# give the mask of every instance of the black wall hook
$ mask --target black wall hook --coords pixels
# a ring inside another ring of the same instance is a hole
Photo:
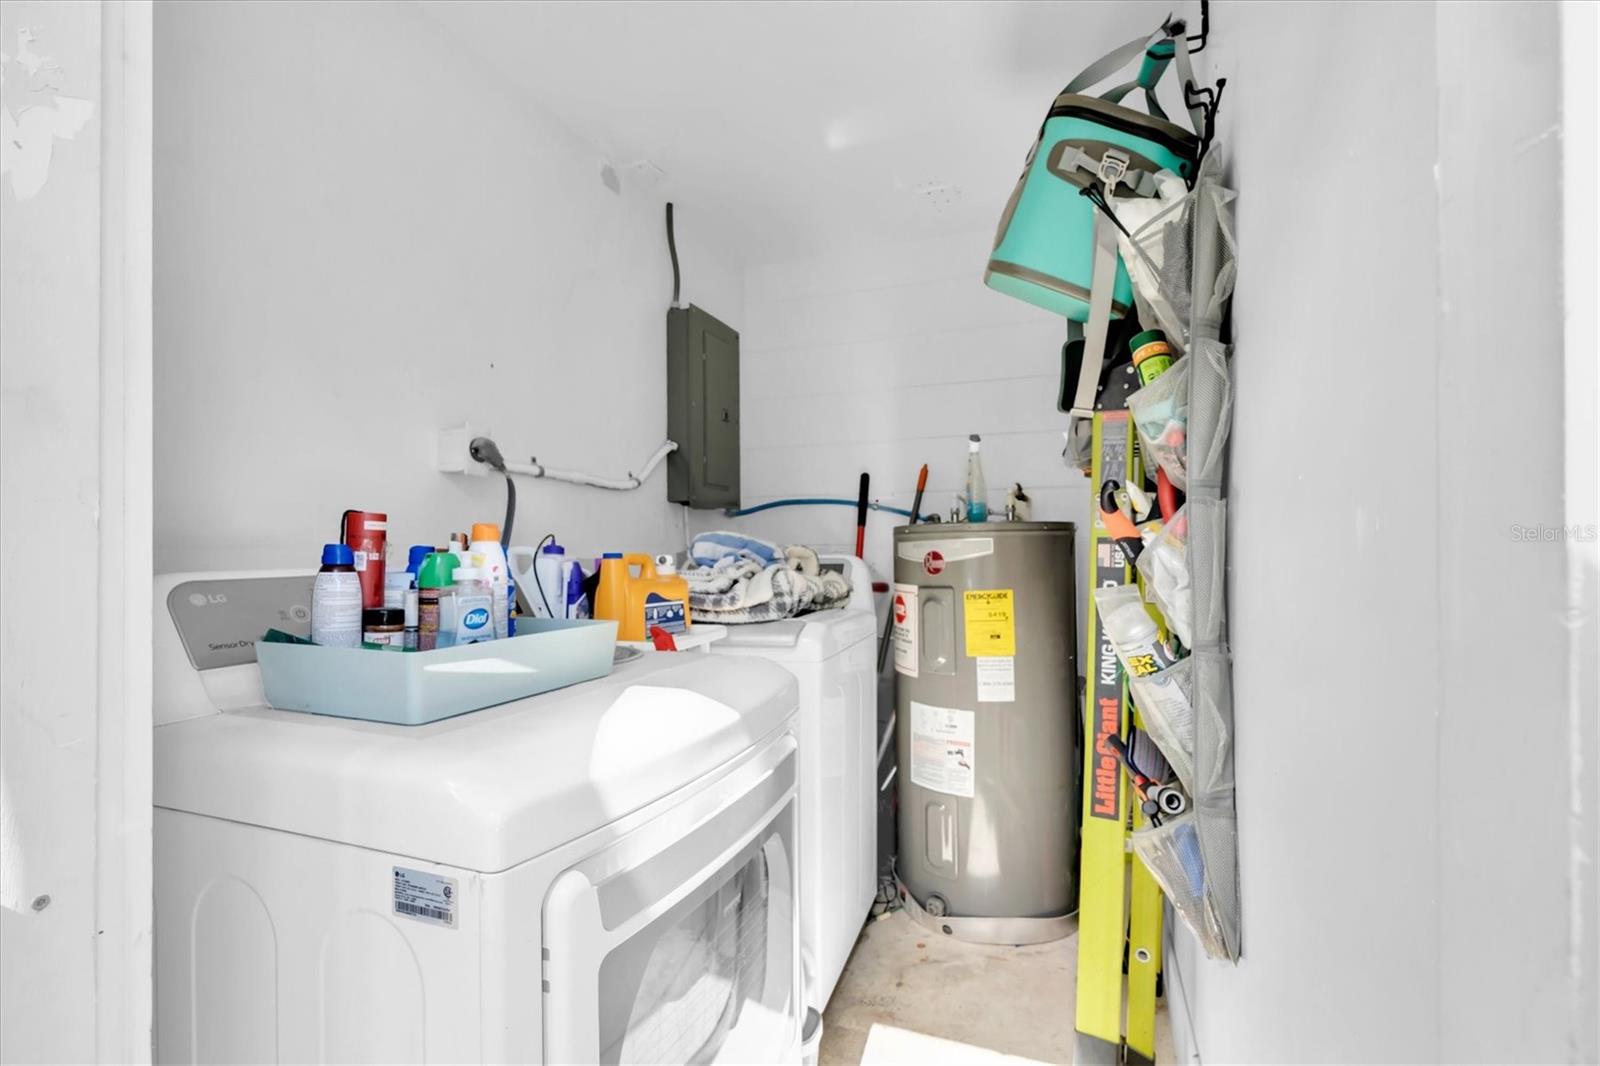
[[[1189,35],[1190,55],[1196,54],[1205,48],[1209,29],[1209,0],[1200,0],[1201,14],[1201,25],[1199,35]]]

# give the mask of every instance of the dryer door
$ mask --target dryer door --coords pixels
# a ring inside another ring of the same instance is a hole
[[[544,905],[546,1061],[604,1063],[752,1063],[785,1061],[797,1053],[800,1023],[797,882],[797,748],[788,733],[749,763],[556,878]]]

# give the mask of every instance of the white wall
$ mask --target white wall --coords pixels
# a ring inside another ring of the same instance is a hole
[[[1208,1061],[1592,1061],[1595,1057],[1595,714],[1568,687],[1596,645],[1592,587],[1587,612],[1568,610],[1568,545],[1517,540],[1514,526],[1562,526],[1567,437],[1562,430],[1559,52],[1554,4],[1387,5],[1215,4],[1210,67],[1228,77],[1226,139],[1239,192],[1240,269],[1234,310],[1236,398],[1230,489],[1230,582],[1243,956],[1237,968],[1201,961],[1182,936],[1176,986],[1195,1028],[1177,1032],[1179,1047]],[[1595,448],[1593,421],[1573,437]]]
[[[5,141],[0,192],[0,651],[0,1062],[146,1062],[150,1056],[151,810],[149,651],[150,572],[149,95],[150,11],[145,4],[61,4],[23,0],[0,6]]]
[[[388,511],[391,549],[442,540],[448,531],[503,516],[504,483],[492,478],[445,477],[432,469],[435,430],[466,419],[489,426],[507,456],[618,475],[641,464],[665,437],[664,315],[671,291],[661,212],[671,186],[647,187],[624,170],[620,198],[600,182],[601,157],[413,7],[397,3],[161,3],[157,11],[157,570],[314,565],[345,507]],[[550,529],[574,550],[653,549],[682,542],[682,514],[665,499],[664,471],[634,494],[521,481],[516,541],[529,544]],[[739,328],[740,282],[736,263],[704,241],[710,205],[677,205],[686,297]]]
[[[745,327],[741,339],[743,506],[792,497],[856,498],[860,472],[869,472],[872,499],[909,509],[920,464],[931,467],[923,511],[947,516],[958,492],[964,491],[968,434],[980,433],[992,512],[1003,512],[1007,487],[1020,481],[1034,501],[1034,518],[1087,523],[1088,481],[1060,459],[1065,417],[1054,408],[1065,323],[1058,317],[988,289],[981,283],[994,232],[984,231],[753,267],[745,275]],[[852,507],[782,508],[730,521],[716,512],[692,512],[692,526],[699,530],[732,526],[780,541],[854,550],[855,513]],[[866,552],[877,576],[891,574],[892,528],[906,519],[874,511],[870,514]]]

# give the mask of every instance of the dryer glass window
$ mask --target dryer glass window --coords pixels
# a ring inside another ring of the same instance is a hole
[[[792,884],[792,803],[755,839],[682,900],[607,954],[600,970],[600,1051],[602,1063],[701,1063],[757,1061],[782,1049],[792,1025],[794,926]]]

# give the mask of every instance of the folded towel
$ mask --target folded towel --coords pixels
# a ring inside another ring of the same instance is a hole
[[[767,566],[784,558],[784,550],[776,544],[731,531],[714,531],[696,535],[690,547],[690,556],[695,563],[702,566],[712,566],[722,559],[730,556],[755,561]]]
[[[726,624],[758,622],[792,617],[806,611],[837,606],[849,600],[850,586],[840,574],[822,571],[816,551],[805,546],[780,547],[735,534],[710,534],[697,537],[691,551],[691,563],[680,573],[689,585],[691,617],[696,621]],[[770,559],[763,562],[759,547],[771,549]]]

